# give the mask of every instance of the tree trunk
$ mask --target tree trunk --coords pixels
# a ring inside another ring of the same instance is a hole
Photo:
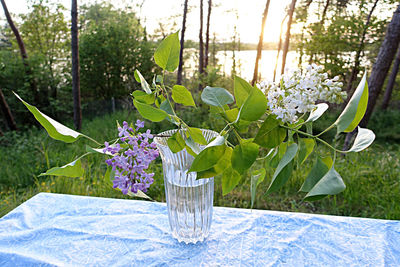
[[[50,83],[51,93],[52,91],[51,97],[55,99],[57,98],[57,84],[55,82],[55,77],[53,68],[52,66],[51,68],[52,64],[49,65],[49,70],[51,79]]]
[[[200,21],[199,40],[199,72],[201,75],[204,71],[204,53],[203,34],[203,0],[200,0]]]
[[[381,46],[378,54],[377,59],[374,65],[368,82],[369,88],[369,96],[367,109],[365,114],[359,126],[366,127],[371,116],[377,100],[381,91],[383,84],[388,72],[399,45],[400,41],[400,4],[394,13],[391,21],[388,26],[385,38]]]
[[[286,59],[289,47],[290,37],[290,33],[293,16],[294,11],[296,2],[296,0],[292,0],[288,14],[289,18],[288,20],[286,33],[285,42],[283,47],[282,66],[281,70],[281,74],[285,73],[284,72],[286,61]]]
[[[393,65],[391,74],[390,74],[388,83],[386,89],[384,97],[381,108],[382,110],[386,110],[389,104],[391,96],[395,82],[397,74],[398,74],[400,63],[400,48],[399,46],[397,53],[395,61]]]
[[[77,4],[77,0],[72,0],[71,13],[71,41],[72,63],[72,86],[74,105],[74,124],[76,129],[79,130],[81,129],[82,119],[81,105],[80,88],[79,58],[78,35],[78,19]]]
[[[276,74],[278,63],[280,53],[282,46],[282,40],[283,26],[286,19],[288,15],[287,13],[286,15],[282,21],[281,23],[280,32],[279,40],[278,45],[277,55],[274,69],[273,80],[275,83]]]
[[[12,130],[17,130],[17,127],[14,119],[10,109],[2,91],[1,87],[0,89],[0,103],[1,109],[5,117],[8,127]]]
[[[330,4],[330,0],[327,0],[325,5],[324,6],[324,10],[323,8],[321,19],[319,23],[320,27],[321,26],[320,30],[324,29],[324,25],[326,17],[326,15],[328,8]],[[313,53],[311,53],[308,63],[310,65],[311,65],[314,59],[315,54]],[[315,33],[311,33],[311,38],[312,36]],[[309,3],[311,4],[311,0]]]
[[[322,11],[321,22],[322,26],[323,26],[326,16],[327,11],[330,3],[330,0],[327,0],[326,4],[325,4],[323,12]]]
[[[305,44],[304,36],[305,38],[304,34],[306,30],[306,23],[308,16],[308,10],[313,0],[308,0],[303,8],[306,10],[306,15],[304,20],[303,21],[304,23],[302,28],[300,41],[299,50],[299,61],[298,65],[301,71],[302,71],[303,58],[304,54],[304,42]]]
[[[179,61],[177,77],[177,84],[181,85],[182,83],[183,62],[183,55],[184,45],[184,41],[186,26],[186,18],[187,14],[188,0],[185,0],[184,2],[184,6],[183,19],[181,33],[180,48]]]
[[[209,61],[209,38],[210,22],[212,7],[212,0],[208,0],[208,10],[206,26],[206,38],[204,58],[204,69],[208,69],[207,68]]]
[[[211,57],[212,63],[214,68],[216,65],[216,35],[214,31],[213,38],[213,43]]]
[[[39,94],[37,88],[37,86],[32,74],[32,71],[28,63],[28,56],[25,47],[24,43],[19,32],[12,19],[10,15],[6,4],[4,0],[0,0],[4,10],[8,23],[14,34],[16,38],[25,69],[25,72],[30,85],[30,87],[34,97],[34,101],[37,106],[40,102],[39,98]]]
[[[254,85],[257,81],[258,77],[258,68],[259,60],[261,59],[262,53],[263,44],[264,36],[265,23],[267,18],[269,8],[270,0],[267,0],[266,5],[264,10],[263,15],[261,26],[261,31],[257,48],[257,53],[255,62],[255,66],[253,76],[252,83],[253,87]]]
[[[355,57],[355,63],[353,68],[349,79],[347,83],[346,91],[350,97],[352,93],[352,87],[353,83],[356,78],[359,71],[360,60],[361,52],[362,52],[364,48],[365,38],[370,22],[371,18],[373,12],[376,7],[377,3],[380,0],[375,0],[375,2],[368,15],[367,20],[363,29],[363,30],[360,42]]]

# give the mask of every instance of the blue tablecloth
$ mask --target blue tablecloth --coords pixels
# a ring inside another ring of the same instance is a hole
[[[0,219],[0,266],[29,266],[33,265],[50,266],[56,265],[69,266],[266,266],[400,266],[400,221],[394,221],[282,212],[238,209],[215,207],[211,232],[205,242],[187,245],[176,241],[170,236],[166,207],[165,203],[87,197],[44,193],[40,193]]]

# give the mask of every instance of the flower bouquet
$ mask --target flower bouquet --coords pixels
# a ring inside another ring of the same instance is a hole
[[[304,71],[297,70],[283,75],[279,83],[262,82],[256,86],[252,86],[241,78],[235,76],[233,94],[224,88],[206,86],[201,93],[201,101],[209,107],[209,111],[226,123],[223,129],[206,130],[189,126],[175,111],[174,106],[179,105],[195,107],[195,102],[190,91],[180,84],[171,86],[164,84],[164,72],[174,72],[178,66],[180,45],[177,32],[163,39],[153,56],[157,65],[163,70],[162,75],[155,75],[151,83],[147,82],[137,69],[134,74],[142,89],[132,93],[133,104],[142,117],[155,123],[166,119],[175,125],[175,129],[154,135],[148,131],[140,132],[145,123],[137,119],[135,125],[124,122],[122,126],[118,125],[119,137],[111,142],[100,143],[55,121],[21,99],[52,138],[69,143],[73,142],[82,137],[92,140],[96,145],[95,147],[86,146],[87,153],[65,166],[53,168],[41,175],[82,176],[83,172],[81,158],[90,153],[101,153],[107,158],[106,162],[109,167],[106,174],[113,182],[113,187],[121,190],[123,194],[146,197],[145,193],[156,178],[154,174],[146,172],[151,162],[160,154],[162,159],[169,219],[173,235],[181,241],[194,242],[203,240],[208,234],[211,222],[214,184],[213,177],[221,175],[222,189],[224,196],[236,187],[244,174],[251,179],[251,205],[253,206],[257,186],[263,181],[266,174],[266,168],[275,168],[266,194],[277,191],[288,181],[294,168],[298,170],[320,143],[331,150],[331,154],[325,157],[318,155],[300,190],[305,193],[304,200],[314,200],[342,192],[346,188],[343,180],[334,167],[337,153],[358,152],[368,147],[376,137],[371,130],[358,127],[358,133],[350,150],[344,151],[320,138],[322,134],[335,128],[336,135],[353,131],[357,127],[365,112],[368,100],[368,89],[365,74],[352,97],[341,114],[333,124],[318,134],[313,133],[313,123],[329,108],[325,102],[341,103],[346,95],[341,89],[342,85],[336,77],[329,79],[327,73],[323,73],[322,68],[315,65],[308,66]]]

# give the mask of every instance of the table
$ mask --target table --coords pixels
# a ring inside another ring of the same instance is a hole
[[[400,221],[395,221],[283,212],[215,207],[211,232],[205,242],[187,245],[176,241],[170,235],[166,208],[167,204],[135,200],[124,200],[45,193],[40,193],[24,203],[0,219],[0,266],[171,266],[342,266],[400,266]]]

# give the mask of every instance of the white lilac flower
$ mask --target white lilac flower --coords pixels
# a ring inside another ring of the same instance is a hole
[[[268,101],[268,106],[272,114],[274,114],[284,122],[293,123],[297,121],[300,115],[312,111],[316,105],[316,101],[324,101],[334,103],[340,103],[346,97],[346,93],[341,90],[343,84],[337,80],[340,78],[336,76],[332,79],[328,79],[328,74],[322,72],[323,68],[314,64],[306,66],[304,73],[302,73],[298,70],[290,71],[285,72],[280,83],[276,83],[268,81],[262,81],[257,85],[266,96]]]

